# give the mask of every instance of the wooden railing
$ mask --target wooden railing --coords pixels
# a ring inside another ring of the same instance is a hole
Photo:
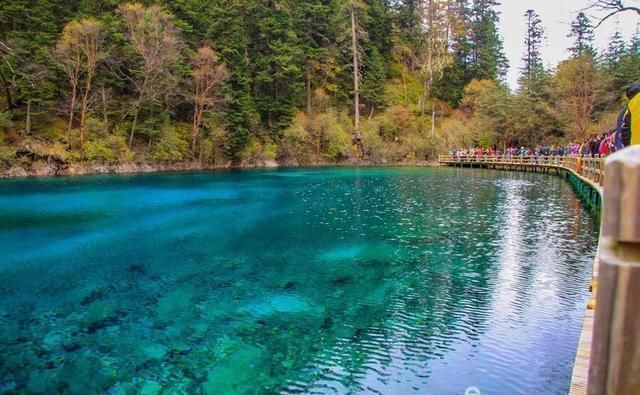
[[[588,387],[587,393],[592,395],[623,394],[640,394],[640,146],[633,146],[616,153],[606,160],[607,179],[604,188],[604,208],[599,253],[598,285]]]
[[[604,184],[604,170],[605,158],[572,156],[496,156],[492,155],[474,156],[469,155],[465,156],[441,155],[438,163],[450,165],[472,166],[477,164],[479,166],[513,166],[546,167],[569,169],[593,183],[600,186]]]

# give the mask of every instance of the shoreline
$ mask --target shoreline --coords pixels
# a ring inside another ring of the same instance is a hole
[[[436,161],[416,161],[414,162],[380,163],[366,162],[315,163],[305,164],[268,162],[249,165],[203,165],[196,162],[163,163],[127,163],[114,165],[79,163],[67,164],[40,162],[32,163],[27,170],[19,165],[0,172],[0,179],[22,179],[37,178],[80,177],[98,175],[113,175],[165,173],[202,172],[221,170],[281,169],[286,168],[318,168],[343,167],[440,167]]]

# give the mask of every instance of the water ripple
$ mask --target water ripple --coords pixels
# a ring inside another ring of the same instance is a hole
[[[472,384],[485,393],[564,393],[568,388],[596,245],[596,225],[565,181],[546,175],[451,169],[340,169],[131,176],[0,183],[0,249],[3,253],[0,276],[0,392],[133,393],[160,386],[170,393],[334,393],[459,394]]]

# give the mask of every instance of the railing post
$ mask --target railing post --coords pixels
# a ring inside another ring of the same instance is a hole
[[[617,394],[640,394],[640,147],[631,147],[616,153],[607,160],[605,169],[604,204],[603,219],[599,253],[598,284],[588,388],[587,392],[594,395]]]

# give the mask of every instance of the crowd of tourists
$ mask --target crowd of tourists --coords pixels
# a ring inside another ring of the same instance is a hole
[[[457,157],[468,156],[480,157],[485,156],[503,156],[507,157],[524,156],[562,156],[569,155],[585,157],[603,157],[631,145],[640,144],[640,81],[629,87],[625,92],[630,102],[619,113],[616,126],[607,131],[595,134],[585,141],[581,142],[573,142],[565,146],[538,146],[534,148],[528,147],[506,147],[502,150],[495,144],[486,148],[479,147],[456,149],[451,150],[450,154]]]

